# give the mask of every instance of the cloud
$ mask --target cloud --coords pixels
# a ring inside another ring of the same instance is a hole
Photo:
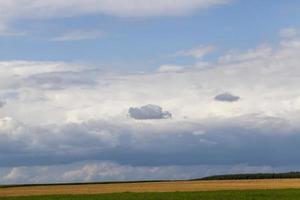
[[[17,37],[26,36],[27,34],[27,33],[23,31],[19,31],[11,29],[5,22],[6,21],[1,21],[1,16],[0,18],[0,36],[5,37]]]
[[[40,62],[14,61],[0,62],[0,100],[8,103],[0,111],[0,173],[7,177],[7,181],[16,181],[35,176],[26,171],[32,166],[38,166],[41,170],[54,165],[61,166],[69,165],[68,169],[54,168],[48,173],[67,174],[77,174],[78,181],[87,177],[94,179],[102,178],[97,172],[103,168],[93,165],[83,168],[90,159],[96,162],[105,162],[109,161],[121,166],[147,167],[146,173],[152,168],[176,166],[182,167],[201,166],[234,166],[238,165],[261,166],[268,166],[275,169],[300,165],[297,152],[299,145],[300,94],[298,80],[300,75],[299,38],[289,38],[272,45],[262,45],[246,51],[230,51],[204,68],[190,66],[182,69],[179,73],[105,73],[98,69],[93,69],[83,64],[60,62]],[[238,103],[226,104],[218,103],[212,98],[220,91],[228,91],[228,89],[244,99]],[[128,117],[128,108],[131,108],[133,118],[142,119],[163,119],[172,116],[172,120],[133,120]],[[154,102],[158,105],[148,105],[133,109],[132,105],[144,105],[148,102]],[[85,162],[79,167],[74,163]],[[54,180],[47,176],[42,180]],[[125,171],[116,175],[129,174]],[[81,169],[86,172],[80,174]],[[30,176],[23,176],[24,172]],[[17,172],[11,169],[18,168]]]
[[[115,121],[91,121],[83,123],[72,123],[61,126],[56,125],[40,126],[29,126],[10,118],[0,119],[0,167],[11,167],[44,165],[42,166],[68,164],[89,160],[105,161],[110,160],[124,165],[143,166],[162,166],[183,165],[187,166],[198,165],[233,165],[239,163],[247,163],[251,165],[261,165],[280,166],[287,162],[289,166],[299,165],[297,150],[299,142],[298,128],[289,128],[289,124],[279,119],[253,116],[245,116],[221,120],[213,119],[208,122],[197,123],[193,122],[176,122],[170,121],[166,124],[158,123],[145,123],[133,122],[136,124]],[[199,129],[204,130],[205,134],[194,134]],[[279,144],[282,147],[279,152],[273,153]],[[264,144],[268,140],[268,147]],[[183,147],[178,150],[178,146]]]
[[[24,79],[23,83],[27,86],[33,87],[37,87],[45,90],[49,89],[50,90],[59,90],[64,89],[67,87],[88,87],[96,84],[96,82],[90,78],[94,77],[93,76],[95,72],[92,71],[84,73],[76,72],[65,71],[65,72],[61,71],[63,72],[59,72],[45,73],[32,75]]]
[[[146,166],[139,166],[123,165],[113,162],[106,162],[89,161],[72,164],[73,165],[54,165],[46,167],[44,166],[20,167],[6,168],[0,168],[0,178],[3,184],[22,184],[54,183],[81,182],[117,181],[157,180],[169,180],[190,179],[219,174],[242,173],[252,173],[292,171],[297,169],[296,166],[292,168],[285,168],[266,166],[236,165],[208,165],[186,166],[154,166],[150,167]]]
[[[76,72],[82,70],[83,68],[85,69],[88,67],[84,66],[84,67],[78,64],[67,63],[63,62],[48,62],[28,61],[4,61],[0,62],[0,68],[1,76],[4,77],[11,77],[22,78],[27,77],[32,75],[48,73],[61,72],[66,72],[64,71],[72,72]]]
[[[66,33],[63,35],[53,38],[52,41],[56,41],[60,42],[67,41],[73,41],[86,40],[90,40],[100,38],[106,35],[104,32],[100,31],[74,31],[72,32]]]
[[[11,0],[8,2],[5,0],[0,0],[0,37],[19,37],[28,35],[28,32],[20,30],[13,25],[20,21],[26,21],[26,23],[37,20],[37,21],[85,16],[91,16],[100,15],[111,16],[121,18],[142,18],[153,17],[176,16],[185,16],[211,7],[229,4],[233,0],[193,0],[189,1],[179,0],[154,0],[150,1],[132,0],[116,0],[112,1],[108,0],[68,0],[63,2],[55,0],[42,0],[38,1],[34,0]],[[71,31],[53,38],[50,40],[53,41],[62,42],[69,41],[90,40],[100,38],[106,35],[106,34],[100,31],[89,31],[79,30],[77,31]]]
[[[299,31],[297,29],[293,28],[286,28],[281,30],[280,29],[279,35],[284,38],[288,38],[297,37],[295,36],[299,35]]]
[[[209,46],[202,46],[198,48],[193,49],[185,51],[180,51],[175,54],[175,56],[181,56],[194,57],[200,59],[207,55],[207,54],[212,53],[215,49],[215,47],[211,45]]]
[[[240,100],[240,97],[238,96],[236,96],[230,93],[226,92],[227,93],[223,93],[216,96],[215,97],[214,99],[217,101],[228,102],[235,102]]]
[[[18,31],[12,30],[8,30],[5,28],[6,29],[1,29],[1,26],[0,28],[0,36],[3,37],[20,37],[25,36],[28,34],[25,32]]]
[[[129,108],[129,114],[133,119],[140,120],[161,119],[168,119],[172,118],[172,114],[171,113],[167,111],[163,111],[161,107],[156,105],[152,105],[148,104],[150,105],[146,105],[139,108],[132,108],[134,107]]]
[[[203,9],[214,6],[228,4],[231,0],[192,0],[188,1],[180,0],[172,1],[174,0],[154,0],[150,1],[130,0],[116,0],[112,1],[108,0],[70,0],[62,2],[63,1],[43,0],[38,1],[32,0],[11,0],[8,2],[5,0],[0,0],[0,11],[1,15],[0,19],[0,23],[4,24],[15,20],[26,19],[35,19],[39,20],[44,19],[65,17],[69,17],[85,15],[93,15],[97,14],[102,15],[107,15],[121,17],[141,17],[164,16],[170,16],[185,15]]]
[[[225,63],[239,62],[255,60],[263,59],[267,59],[271,56],[273,52],[272,52],[273,50],[271,46],[264,44],[254,48],[256,49],[251,49],[245,52],[241,52],[232,50],[232,51],[224,55],[219,58],[219,62],[224,64]]]
[[[6,104],[6,102],[2,101],[0,101],[0,108],[4,107]]]
[[[158,72],[161,73],[179,73],[184,71],[186,69],[182,66],[174,65],[163,65],[159,67]]]

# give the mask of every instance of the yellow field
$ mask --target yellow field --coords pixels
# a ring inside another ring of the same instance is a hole
[[[208,191],[231,190],[241,190],[264,189],[300,189],[300,179],[282,179],[278,180],[251,180],[229,181],[186,181],[166,182],[144,183],[131,183],[109,184],[73,185],[57,186],[36,186],[20,187],[4,188],[0,188],[0,197],[9,196],[22,196],[45,195],[77,194],[93,194],[110,193],[133,192],[155,192],[196,191]]]

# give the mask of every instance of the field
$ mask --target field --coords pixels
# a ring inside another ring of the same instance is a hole
[[[193,192],[184,192],[162,193],[126,193],[112,194],[90,195],[71,195],[49,196],[22,197],[6,197],[0,198],[2,200],[275,200],[295,200],[300,199],[300,190],[253,190],[249,191],[227,191]]]
[[[14,200],[46,199],[59,199],[63,200],[74,199],[118,199],[122,200],[133,199],[166,199],[184,199],[188,200],[199,199],[274,199],[275,195],[277,199],[300,199],[300,179],[271,179],[269,180],[242,180],[220,181],[186,181],[164,182],[134,183],[97,184],[77,185],[64,185],[42,186],[32,186],[6,187],[0,188],[0,199]],[[71,196],[63,196],[65,195],[73,195]]]

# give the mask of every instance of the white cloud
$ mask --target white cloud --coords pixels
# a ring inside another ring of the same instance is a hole
[[[160,73],[179,73],[184,71],[185,69],[185,67],[177,65],[162,65],[162,67],[161,65],[157,71]]]
[[[232,51],[220,57],[219,60],[220,63],[227,63],[238,62],[255,60],[264,59],[268,59],[273,53],[273,49],[271,46],[264,44],[263,44],[254,49],[251,49],[245,52],[241,52],[232,50]]]
[[[296,149],[299,147],[300,94],[298,80],[300,75],[299,38],[285,39],[274,46],[265,45],[243,52],[230,52],[204,69],[189,67],[188,69],[182,68],[181,73],[166,72],[162,73],[157,72],[145,74],[125,74],[107,73],[81,65],[56,62],[36,62],[16,61],[0,62],[0,99],[7,104],[0,109],[0,166],[5,167],[11,166],[54,165],[89,160],[111,160],[121,165],[140,166],[197,165],[232,165],[241,164],[276,166],[284,164],[289,165],[300,165]],[[137,105],[144,105],[152,103],[172,113],[172,120],[133,120],[128,117],[128,108]],[[214,96],[228,90],[244,100],[237,103],[220,103],[215,101]],[[98,167],[92,166],[84,169],[93,171],[77,177],[92,177]],[[7,177],[21,176],[16,171]],[[285,150],[274,153],[278,146]],[[268,141],[268,148],[263,142]],[[78,172],[73,168],[73,173]],[[254,155],[260,154],[259,158]]]
[[[90,40],[100,38],[106,35],[104,32],[100,31],[71,31],[73,32],[66,33],[60,36],[53,38],[52,41],[61,41],[59,42],[67,41],[71,41],[86,40]]]
[[[286,28],[281,30],[280,29],[279,35],[284,38],[288,38],[297,37],[295,36],[299,35],[299,31],[297,29],[293,28]]]
[[[175,54],[175,56],[183,56],[194,57],[200,59],[202,58],[210,53],[212,53],[215,49],[215,47],[211,45],[209,46],[202,46],[198,48],[193,49],[184,51],[180,51]]]
[[[80,65],[63,63],[27,62],[0,62],[0,80],[1,96],[5,96],[9,93],[17,93],[16,99],[8,101],[4,98],[7,104],[1,109],[2,117],[10,116],[16,119],[30,124],[76,122],[81,122],[87,120],[109,119],[118,118],[122,120],[127,117],[128,108],[134,105],[144,105],[149,102],[160,106],[173,114],[173,120],[181,120],[186,117],[195,121],[205,119],[209,116],[218,117],[230,117],[255,113],[260,113],[281,118],[291,118],[299,109],[299,95],[296,76],[299,71],[297,67],[299,60],[298,56],[299,46],[296,39],[285,41],[274,48],[266,45],[241,53],[229,53],[222,57],[220,62],[211,63],[209,67],[202,69],[183,68],[176,67],[175,72],[180,68],[181,73],[169,73],[167,69],[164,73],[125,75],[127,74],[108,74],[96,70],[92,71]],[[218,94],[229,90],[244,98],[236,106],[219,104],[212,99]],[[48,110],[42,113],[37,111],[42,108]],[[31,112],[31,118],[26,117],[28,112]]]
[[[18,140],[23,138],[23,137],[26,133],[27,129],[26,128],[22,123],[15,120],[9,117],[5,117],[0,119],[0,136],[5,138],[16,139]]]
[[[55,0],[8,0],[0,0],[0,36],[8,37],[26,36],[28,33],[13,27],[14,22],[22,20],[44,20],[75,17],[79,16],[98,15],[105,15],[117,17],[138,18],[168,16],[177,16],[188,15],[200,10],[216,6],[229,4],[232,0],[191,0],[187,1],[181,0],[147,0],[149,1],[139,0],[70,0],[63,1]],[[101,37],[103,37],[104,33],[99,31],[83,31],[74,31],[52,38],[53,41],[68,41],[94,39]]]
[[[115,1],[107,0],[69,0],[65,1],[53,0],[9,0],[11,1],[4,0],[0,0],[0,23],[6,23],[14,20],[23,19],[39,19],[50,18],[69,17],[83,15],[100,14],[124,17],[140,17],[163,16],[185,15],[200,9],[204,9],[213,6],[227,4],[231,0],[191,0],[187,1],[183,0],[152,0],[148,1],[138,0],[113,0]]]
[[[13,79],[13,77],[23,78],[27,77],[31,75],[48,73],[59,72],[73,72],[80,71],[84,68],[87,68],[76,64],[73,64],[61,62],[46,62],[26,61],[1,61],[0,64],[0,76],[4,78],[9,77]]]

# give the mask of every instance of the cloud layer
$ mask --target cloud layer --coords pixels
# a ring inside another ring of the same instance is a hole
[[[170,69],[162,72],[129,74],[109,73],[83,65],[60,62],[38,62],[18,61],[0,62],[0,101],[6,103],[0,110],[0,167],[6,172],[1,174],[8,183],[22,181],[29,177],[37,177],[28,168],[37,166],[40,171],[51,165],[60,166],[61,174],[79,174],[77,179],[69,178],[65,180],[84,180],[109,179],[124,173],[124,179],[135,170],[141,170],[140,178],[149,177],[144,175],[159,166],[159,174],[163,174],[169,166],[177,166],[183,171],[192,166],[235,166],[240,165],[260,167],[267,166],[269,170],[287,168],[300,165],[297,152],[299,145],[300,94],[298,83],[300,58],[299,60],[300,43],[298,38],[280,40],[276,47],[263,45],[245,52],[231,51],[201,69],[196,66],[182,66],[179,74]],[[85,167],[89,161],[114,163],[109,168],[121,168],[127,166],[124,170],[114,176],[102,176],[98,173],[103,169],[102,164]],[[235,103],[220,103],[213,98],[219,93],[222,101],[231,101],[241,96],[243,100]],[[72,165],[79,162],[84,164],[76,167]],[[232,91],[234,94],[221,93],[223,91]],[[134,105],[143,105],[135,109]],[[169,120],[151,120],[169,118]],[[189,174],[185,177],[193,176],[196,174]],[[149,101],[154,105],[146,105]],[[61,168],[68,165],[68,169]]]
[[[65,1],[51,0],[42,0],[38,1],[34,0],[12,0],[8,1],[4,0],[0,0],[0,32],[3,26],[2,32],[5,33],[5,24],[15,20],[26,19],[32,19],[36,20],[65,17],[70,17],[84,15],[97,15],[95,14],[123,17],[141,17],[164,16],[172,16],[188,14],[197,10],[206,8],[217,5],[227,4],[230,0],[192,0],[188,1],[180,0],[153,0],[149,1],[133,0],[116,0],[112,1],[108,0],[69,0]]]
[[[295,170],[297,166],[293,168],[273,168],[269,166],[230,165],[206,165],[184,166],[163,166],[141,167],[126,165],[122,165],[111,162],[105,162],[89,161],[84,163],[77,163],[70,165],[39,166],[29,167],[0,168],[0,179],[2,184],[11,184],[46,183],[44,182],[53,183],[80,182],[114,181],[125,181],[148,180],[160,180],[164,179],[167,180],[190,179],[213,175],[217,174],[250,172],[254,173],[261,172],[279,172],[287,170]]]

